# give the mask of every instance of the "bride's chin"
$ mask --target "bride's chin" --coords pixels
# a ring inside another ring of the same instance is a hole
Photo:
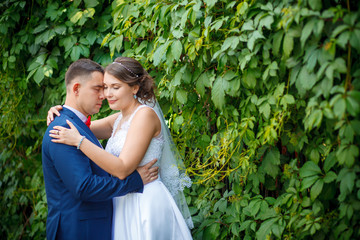
[[[118,110],[116,111],[120,110],[118,107],[114,106],[110,106],[110,109],[114,110]]]

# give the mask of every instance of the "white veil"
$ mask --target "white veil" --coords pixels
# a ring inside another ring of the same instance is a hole
[[[144,103],[153,108],[157,114],[161,122],[161,132],[163,133],[164,141],[164,145],[162,155],[160,161],[160,177],[162,181],[169,191],[173,197],[189,228],[191,229],[194,227],[186,200],[183,191],[185,187],[191,187],[192,183],[191,179],[186,175],[185,171],[185,167],[182,159],[172,138],[168,127],[165,121],[163,113],[157,101],[154,103]]]

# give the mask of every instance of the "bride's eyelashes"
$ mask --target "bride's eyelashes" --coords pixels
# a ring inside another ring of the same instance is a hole
[[[112,89],[116,90],[120,89],[120,86],[116,86],[112,87]],[[107,90],[108,88],[108,86],[104,86],[104,90]]]

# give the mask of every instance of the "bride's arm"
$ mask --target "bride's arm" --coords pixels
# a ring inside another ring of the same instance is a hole
[[[90,128],[91,130],[98,139],[106,139],[110,138],[112,131],[114,123],[119,114],[118,112],[107,117],[97,120],[91,122]],[[60,105],[56,105],[56,106],[51,107],[48,112],[47,119],[47,125],[48,125],[53,121],[55,116],[60,116],[60,112],[58,112],[64,108]]]
[[[80,145],[80,150],[101,168],[111,174],[121,179],[125,178],[129,175],[136,169],[143,158],[152,138],[160,133],[161,125],[156,113],[151,109],[145,108],[138,111],[134,117],[127,135],[125,144],[119,157],[113,155],[100,148],[87,139],[85,138]],[[53,127],[56,130],[51,130],[50,136],[54,138],[52,142],[63,143],[70,145],[77,146],[82,138],[73,124],[69,120],[68,122],[70,129],[58,126]],[[59,129],[60,135],[56,134]]]
[[[116,119],[119,115],[121,113],[116,113],[107,117],[93,121],[91,121],[90,129],[98,139],[107,139],[111,137],[112,132],[114,123]]]

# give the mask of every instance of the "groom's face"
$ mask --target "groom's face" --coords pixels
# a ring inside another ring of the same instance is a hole
[[[79,108],[79,109],[85,116],[92,115],[99,112],[99,111],[101,107],[103,99],[104,101],[103,80],[104,76],[102,73],[98,72],[93,72],[91,75],[91,79],[88,80],[81,83],[78,90],[77,104]]]

